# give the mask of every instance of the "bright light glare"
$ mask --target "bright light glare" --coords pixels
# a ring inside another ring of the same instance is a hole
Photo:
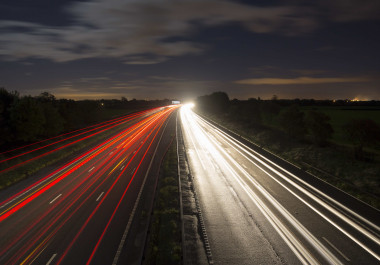
[[[189,108],[189,109],[194,107],[195,105],[195,104],[191,102],[186,104],[185,103],[185,107]]]

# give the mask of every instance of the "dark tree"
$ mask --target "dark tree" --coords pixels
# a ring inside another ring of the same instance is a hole
[[[73,100],[64,99],[60,99],[58,102],[58,106],[59,112],[61,116],[64,120],[64,131],[68,131],[79,128],[81,126],[82,122],[80,115],[78,115],[78,108],[77,103]]]
[[[13,103],[14,101],[18,99],[19,95],[18,92],[9,92],[3,88],[0,88],[0,145],[4,144],[4,143],[12,141],[13,135],[11,132],[10,121],[10,107]]]
[[[36,140],[43,133],[45,121],[42,107],[41,107],[33,97],[27,96],[15,101],[12,105],[10,109],[10,124],[13,131],[17,140],[27,142]]]
[[[198,97],[197,102],[197,106],[206,111],[208,111],[214,113],[222,113],[227,111],[230,103],[228,95],[224,92],[215,92],[210,95],[209,95]]]
[[[236,122],[242,123],[252,128],[261,126],[262,122],[260,106],[260,104],[258,100],[252,98],[247,101],[243,101],[235,100],[231,101],[228,113],[228,117],[231,121]]]
[[[42,92],[36,99],[43,111],[44,117],[45,122],[43,127],[44,129],[42,133],[42,136],[46,137],[50,137],[58,134],[62,132],[64,128],[64,120],[62,116],[60,115],[58,106],[58,102],[55,97],[55,96],[47,92]]]
[[[364,157],[363,147],[378,143],[380,140],[380,128],[377,123],[370,119],[351,119],[344,127],[345,131],[348,138],[352,143],[355,147],[355,157],[358,159],[363,159]]]
[[[329,123],[330,119],[331,118],[327,115],[323,113],[314,111],[309,111],[306,116],[306,119],[305,119],[308,131],[310,134],[313,142],[318,145],[320,146],[324,146],[327,144],[328,140],[332,138],[333,130],[331,124]]]
[[[292,106],[284,109],[280,112],[279,117],[279,122],[281,127],[288,135],[297,139],[301,139],[305,136],[306,132],[306,129],[304,121],[304,113],[300,111],[298,106],[296,105],[292,105]]]
[[[52,103],[56,101],[56,99],[54,95],[48,92],[42,92],[37,98],[39,102],[50,102]]]

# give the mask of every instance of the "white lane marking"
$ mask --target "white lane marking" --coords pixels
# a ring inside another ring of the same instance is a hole
[[[104,192],[101,192],[101,193],[96,200],[97,201],[99,201],[102,196],[103,196]]]
[[[53,178],[57,175],[58,175],[63,171],[64,171],[70,167],[74,167],[74,163],[69,165],[68,165],[63,168],[57,172],[46,179],[37,184],[9,201],[0,206],[0,209],[12,203],[34,189],[38,188],[40,186],[46,182],[47,182]],[[77,164],[82,161],[84,160],[92,154],[88,154],[80,160],[76,161]]]
[[[47,265],[48,265],[52,262],[55,257],[56,257],[57,253],[53,254],[52,256],[46,264]]]
[[[133,175],[136,169],[135,167],[134,170],[133,169],[132,173]]]
[[[108,154],[111,155],[115,152],[113,151]]]
[[[193,139],[192,133],[188,132],[190,129],[191,122],[187,116],[185,119],[185,115],[186,115],[182,110],[181,113],[181,120],[183,121],[186,119],[187,119],[187,123],[183,122],[181,122],[186,125],[184,126],[183,127],[186,132],[185,133],[188,137],[192,143],[194,149],[198,157],[199,162],[200,162],[203,169],[204,170],[206,170],[206,168],[196,146],[196,145]]]
[[[242,165],[246,170],[247,168],[243,163]]]
[[[266,190],[241,167],[228,153],[225,149],[219,146],[212,140],[207,145],[209,146],[207,147],[214,156],[216,161],[220,161],[220,163],[224,164],[231,174],[251,198],[274,228],[284,240],[303,264],[319,264],[313,256],[283,223],[268,207],[265,203],[252,189],[248,187],[246,183],[242,178],[241,174],[238,174],[231,166],[235,166],[258,190],[280,213],[303,237],[305,239],[324,257],[333,264],[342,264],[338,258],[337,258],[314,236],[296,219]],[[266,171],[257,165],[264,172],[269,175]],[[201,129],[202,133],[205,134],[204,130]],[[229,162],[224,158],[225,156],[229,161]]]
[[[346,261],[350,261],[350,259],[346,256],[334,245],[328,240],[324,237],[322,237],[331,247],[343,257]]]
[[[359,231],[378,244],[379,244],[380,240],[376,236],[371,234],[349,219],[345,218],[344,215],[337,211],[336,211],[329,205],[320,200],[319,198],[314,196],[309,192],[286,177],[278,171],[267,164],[257,157],[254,156],[242,148],[235,144],[238,147],[252,157],[265,166],[292,185],[319,204],[332,213],[339,217],[348,224]],[[250,161],[259,168],[265,173],[269,176],[280,185],[287,190],[306,205],[316,213],[356,243],[373,256],[378,260],[380,260],[380,256],[365,245],[351,234],[338,225],[331,219],[329,219],[326,215],[319,211],[313,206],[287,187],[276,178],[274,177],[252,160]],[[289,172],[279,167],[290,175],[298,179],[298,178]],[[234,149],[238,152],[243,156],[248,159],[249,158],[239,151],[240,150]],[[301,180],[299,180],[303,183],[309,186],[311,185]],[[268,160],[270,162],[274,165],[274,163]],[[228,145],[232,146],[231,144]]]
[[[120,170],[124,170],[122,169],[126,166],[124,165],[120,168]]]
[[[51,204],[61,196],[63,195],[61,194],[60,194],[51,201],[50,202],[49,204]]]
[[[327,195],[317,189],[308,183],[304,181],[290,172],[279,166],[262,155],[243,144],[238,141],[230,136],[221,131],[215,127],[216,131],[224,138],[227,139],[236,146],[253,158],[258,161],[265,166],[296,188],[302,192],[329,211],[375,242],[375,243],[380,244],[379,238],[372,234],[338,211],[334,210],[334,208],[324,202],[317,197],[312,195],[312,194],[286,177],[278,171],[273,168],[263,161],[264,160],[282,170],[302,183],[314,191],[321,195],[327,199],[331,202],[341,207],[355,216],[368,225],[377,230],[380,230],[379,227],[353,211]],[[380,255],[379,255],[370,249],[356,238],[354,237],[345,230],[337,225],[337,224],[320,212],[318,211],[308,203],[297,195],[276,179],[251,160],[253,164],[254,164],[260,168],[282,186],[289,191],[323,218],[356,243],[373,256],[378,260],[380,260]],[[248,150],[255,154],[263,159],[262,160],[247,151]],[[244,156],[244,155],[235,148],[235,150]],[[207,123],[206,120],[202,122]],[[210,126],[214,127],[211,123]],[[228,145],[232,146],[231,144]]]
[[[0,206],[0,209],[12,203],[34,189],[36,189],[56,176],[62,173],[62,172],[79,164],[83,161],[104,149],[106,144],[111,141],[107,141],[104,143],[96,149],[91,151],[83,157],[76,161],[75,160],[70,162],[63,168],[49,177],[40,182],[36,184],[37,183],[35,183],[31,185],[36,185],[31,187],[27,190],[17,196],[9,201],[5,203]],[[111,138],[113,142],[117,141],[115,140],[117,139]],[[124,136],[122,135],[118,137],[120,139]],[[119,148],[117,147],[114,149],[116,150]]]
[[[135,202],[134,207],[129,218],[127,225],[122,236],[122,238],[119,244],[118,249],[115,255],[112,265],[116,265],[117,264],[126,239],[128,233],[136,210],[139,203],[143,188],[144,188],[146,180],[151,168],[152,164],[157,152],[157,150],[159,146],[162,139],[163,134],[165,131],[168,123],[167,122],[164,128],[155,150],[152,157],[149,165],[146,172],[144,179],[137,197]]]
[[[231,186],[229,188],[231,192],[235,198],[238,198],[237,194]]]
[[[87,172],[91,172],[95,167],[93,167]]]

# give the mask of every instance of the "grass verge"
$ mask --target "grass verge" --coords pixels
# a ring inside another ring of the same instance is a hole
[[[147,264],[168,265],[181,264],[181,232],[179,207],[178,174],[178,166],[176,148],[174,141],[169,148],[161,166],[156,195],[153,211],[153,215],[150,227],[151,234],[149,239],[147,253]]]
[[[20,166],[14,169],[4,172],[0,174],[0,190],[4,189],[35,174],[39,171],[64,159],[76,153],[84,150],[85,148],[95,144],[98,142],[103,141],[123,129],[119,126],[116,127],[111,129],[89,138],[85,140],[79,142],[55,152],[47,156],[43,157],[37,159]],[[65,142],[60,145],[54,145],[54,149],[68,143]],[[31,155],[26,156],[24,160],[29,159],[33,157],[32,153]],[[17,160],[13,164],[21,163],[23,159]],[[12,165],[3,164],[5,168]],[[47,152],[48,150],[43,151]]]
[[[332,144],[327,147],[319,147],[309,143],[296,141],[278,130],[266,127],[256,128],[248,127],[244,124],[228,120],[221,115],[210,115],[209,113],[199,112],[202,115],[240,135],[248,139],[254,143],[264,148],[290,162],[297,165],[306,171],[374,207],[380,210],[380,170],[379,157],[375,156],[373,162],[363,161],[354,160],[353,150],[338,145]]]

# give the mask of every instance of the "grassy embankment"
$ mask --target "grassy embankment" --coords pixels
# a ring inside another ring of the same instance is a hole
[[[48,155],[37,159],[11,170],[4,172],[0,174],[0,190],[8,187],[18,182],[31,176],[37,172],[74,154],[83,150],[88,147],[108,138],[117,132],[121,128],[118,126],[111,129],[79,142]],[[1,165],[0,169],[7,168],[32,158],[39,154],[58,148],[68,143],[67,140],[50,148],[44,149],[40,152],[36,152],[23,156],[19,159],[15,159],[8,163],[6,162]],[[127,115],[136,111],[128,110],[130,111],[114,109],[105,110],[101,113],[101,117],[99,118],[99,122],[111,119],[120,116]],[[4,156],[0,156],[1,159],[7,158]],[[32,147],[37,148],[38,144]],[[50,142],[45,142],[42,144],[47,144]],[[24,149],[22,152],[28,151]]]
[[[352,118],[360,119],[361,118],[373,119],[375,122],[380,123],[380,110],[375,110],[370,108],[358,107],[302,107],[302,111],[314,110],[325,113],[331,118],[330,122],[334,130],[329,146],[325,147],[319,147],[310,143],[309,141],[297,141],[291,138],[281,131],[279,122],[276,118],[263,116],[263,125],[256,128],[249,127],[244,124],[236,122],[222,115],[212,115],[208,113],[201,113],[214,121],[247,138],[262,147],[299,166],[309,172],[380,210],[380,146],[365,147],[365,151],[372,154],[372,161],[359,161],[354,158],[354,147],[346,137],[343,126]]]
[[[165,157],[161,166],[159,179],[157,189],[156,197],[150,229],[151,232],[149,241],[147,245],[147,264],[168,265],[181,264],[181,232],[179,207],[178,174],[178,165],[175,140],[173,141]]]

